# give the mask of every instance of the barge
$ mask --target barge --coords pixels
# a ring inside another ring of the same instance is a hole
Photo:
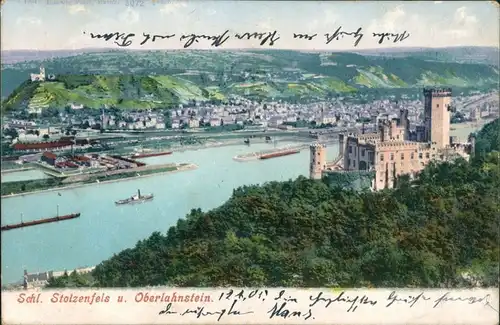
[[[167,151],[165,152],[160,152],[142,153],[136,153],[131,156],[131,158],[137,159],[138,158],[144,158],[160,156],[169,155],[173,153],[172,151]]]
[[[75,214],[71,214],[60,216],[36,220],[31,221],[23,222],[16,224],[1,226],[1,231],[10,230],[20,228],[42,224],[68,220],[80,217],[80,213],[73,213]]]
[[[264,154],[259,156],[259,159],[268,159],[275,158],[288,155],[300,153],[300,150],[294,150],[289,150],[276,152],[272,153]]]

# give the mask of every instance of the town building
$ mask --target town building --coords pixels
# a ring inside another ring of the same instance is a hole
[[[95,268],[95,266],[91,267],[86,267],[74,269],[73,271],[50,271],[44,272],[30,273],[26,270],[24,270],[23,281],[23,288],[26,289],[42,288],[46,286],[50,282],[48,282],[50,278],[57,278],[73,272],[83,275],[92,272]]]
[[[50,165],[54,166],[56,161],[57,157],[56,155],[50,152],[44,152],[42,155],[41,159],[44,163],[45,162]]]
[[[466,143],[457,143],[456,137],[450,137],[451,89],[433,89],[424,89],[424,125],[417,127],[416,133],[410,132],[410,125],[407,109],[401,109],[399,118],[379,120],[377,131],[368,133],[363,132],[357,133],[339,134],[339,156],[332,162],[326,162],[326,150],[323,145],[317,144],[311,146],[310,173],[310,179],[321,179],[325,173],[340,172],[374,172],[375,176],[372,182],[372,189],[377,190],[394,187],[398,177],[402,175],[408,175],[412,178],[432,161],[445,161],[460,157],[468,159],[471,149],[471,145]]]
[[[190,119],[189,122],[189,127],[192,128],[198,128],[199,126],[199,120],[195,119]]]
[[[211,118],[209,122],[211,127],[216,127],[221,125],[221,119],[215,118]]]

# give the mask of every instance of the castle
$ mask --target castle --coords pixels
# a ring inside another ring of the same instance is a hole
[[[339,155],[334,162],[326,162],[326,146],[319,144],[310,145],[310,179],[321,179],[325,174],[335,172],[348,172],[365,171],[374,172],[375,176],[372,182],[372,190],[377,190],[394,187],[395,183],[399,175],[409,175],[411,179],[428,164],[432,161],[444,161],[451,160],[459,156],[468,159],[471,148],[470,144],[457,143],[456,138],[450,136],[451,89],[445,89],[425,88],[424,92],[424,125],[417,126],[415,131],[411,132],[408,117],[408,110],[401,109],[399,118],[391,120],[381,120],[378,125],[378,130],[372,133],[344,134],[339,134]]]
[[[45,69],[43,66],[40,66],[40,73],[38,74],[33,74],[33,73],[30,75],[31,79],[31,81],[44,81],[46,80]]]

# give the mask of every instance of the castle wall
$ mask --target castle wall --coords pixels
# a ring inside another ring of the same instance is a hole
[[[347,141],[346,151],[345,151],[343,164],[344,170],[348,171],[363,170],[369,170],[374,167],[375,163],[375,144],[370,143],[360,142],[357,138],[349,137]]]
[[[403,174],[413,174],[421,169],[420,162],[418,159],[419,151],[420,153],[419,146],[421,144],[415,142],[395,141],[396,142],[381,143],[377,144],[376,153],[376,161],[375,170],[376,172],[374,185],[374,189],[377,190],[385,188],[392,188],[397,177]]]

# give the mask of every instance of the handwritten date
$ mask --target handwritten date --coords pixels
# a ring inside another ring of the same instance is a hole
[[[254,289],[256,290],[247,290],[245,293],[245,290],[240,290],[236,292],[232,289],[229,290],[229,291],[221,293],[219,297],[219,301],[225,299],[225,300],[229,300],[234,299],[244,301],[248,299],[258,299],[264,301],[268,295],[268,291],[266,290]]]

